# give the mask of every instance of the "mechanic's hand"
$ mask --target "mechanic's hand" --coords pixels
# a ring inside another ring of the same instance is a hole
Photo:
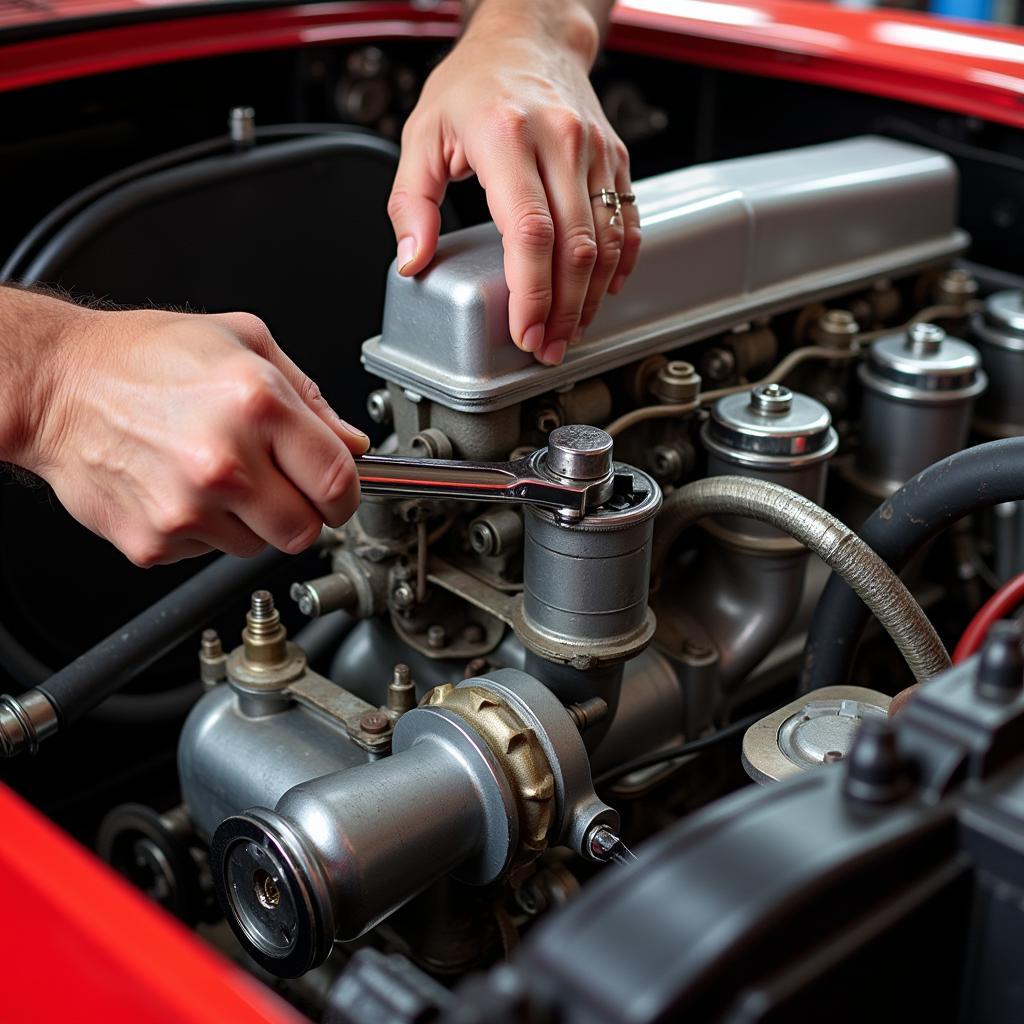
[[[157,311],[101,312],[65,306],[76,317],[62,344],[48,402],[34,430],[33,456],[21,463],[45,478],[74,518],[113,543],[138,566],[166,563],[218,549],[240,556],[253,556],[268,543],[286,552],[300,552],[316,540],[323,525],[340,526],[358,507],[359,489],[351,453],[363,453],[369,444],[365,435],[342,421],[326,403],[315,384],[283,353],[259,318],[248,314],[186,315]]]
[[[631,190],[628,153],[608,123],[587,77],[598,46],[597,26],[569,0],[562,4],[547,4],[544,18],[526,2],[518,14],[514,5],[481,4],[456,48],[431,74],[403,132],[401,161],[388,207],[398,241],[397,259],[401,274],[412,275],[425,268],[434,255],[440,227],[439,207],[448,182],[475,172],[486,192],[488,207],[503,238],[506,276],[510,292],[509,327],[514,342],[546,364],[557,364],[593,318],[606,291],[617,292],[636,264],[641,237],[636,205],[625,205],[615,226],[611,225],[612,210],[589,198],[605,187],[623,193]]]

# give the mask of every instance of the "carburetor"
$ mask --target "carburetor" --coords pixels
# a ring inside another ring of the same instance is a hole
[[[589,753],[579,730],[615,710],[624,660],[643,651],[655,629],[646,596],[653,523],[661,499],[658,487],[647,475],[612,461],[612,440],[598,428],[566,426],[553,432],[545,449],[507,466],[369,457],[358,465],[368,493],[474,499],[486,487],[489,498],[528,504],[522,598],[479,589],[475,600],[506,621],[525,648],[527,671],[507,667],[432,688],[416,708],[394,698],[376,707],[308,669],[302,651],[288,641],[268,593],[256,592],[240,646],[227,657],[227,682],[200,700],[185,726],[180,745],[180,775],[185,802],[199,831],[211,837],[211,863],[220,903],[238,938],[260,964],[280,976],[298,976],[326,958],[335,940],[356,938],[437,879],[448,875],[478,886],[496,881],[553,845],[566,846],[587,858],[602,859],[618,847],[618,815],[592,791]],[[449,587],[468,586],[465,578],[445,579],[443,569],[430,577]]]

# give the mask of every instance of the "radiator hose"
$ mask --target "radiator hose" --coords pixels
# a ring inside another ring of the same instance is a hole
[[[665,498],[656,526],[651,568],[656,579],[674,543],[686,528],[707,515],[738,515],[753,518],[781,530],[815,553],[849,585],[851,597],[857,596],[877,618],[898,647],[917,681],[924,681],[950,666],[950,658],[932,625],[904,584],[876,553],[847,526],[807,498],[787,488],[766,481],[731,476],[709,478],[685,485]]]
[[[999,503],[1024,499],[1024,436],[985,443],[958,453],[927,467],[882,503],[862,527],[859,537],[898,573],[924,545],[964,516]],[[827,685],[843,684],[848,677],[867,614],[847,584],[834,574],[824,589],[810,627],[801,674],[802,693]]]

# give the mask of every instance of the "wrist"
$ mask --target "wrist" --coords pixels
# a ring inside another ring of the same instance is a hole
[[[601,29],[591,3],[580,0],[559,0],[553,3],[549,0],[483,0],[469,11],[472,19],[466,31],[466,37],[487,37],[501,39],[518,38],[539,42],[548,47],[554,46],[580,60],[588,72],[596,58],[600,43]]]
[[[4,371],[0,394],[0,459],[41,475],[56,460],[59,436],[64,431],[60,424],[66,420],[64,409],[70,358],[79,338],[99,313],[48,295],[15,288],[1,288],[0,293],[0,363]]]

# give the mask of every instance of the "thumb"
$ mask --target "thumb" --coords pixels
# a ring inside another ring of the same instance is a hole
[[[434,255],[440,231],[441,218],[439,206],[444,197],[449,177],[442,158],[439,129],[434,135],[409,135],[404,139],[399,165],[387,207],[398,244],[396,258],[399,274],[411,277],[426,267]]]

